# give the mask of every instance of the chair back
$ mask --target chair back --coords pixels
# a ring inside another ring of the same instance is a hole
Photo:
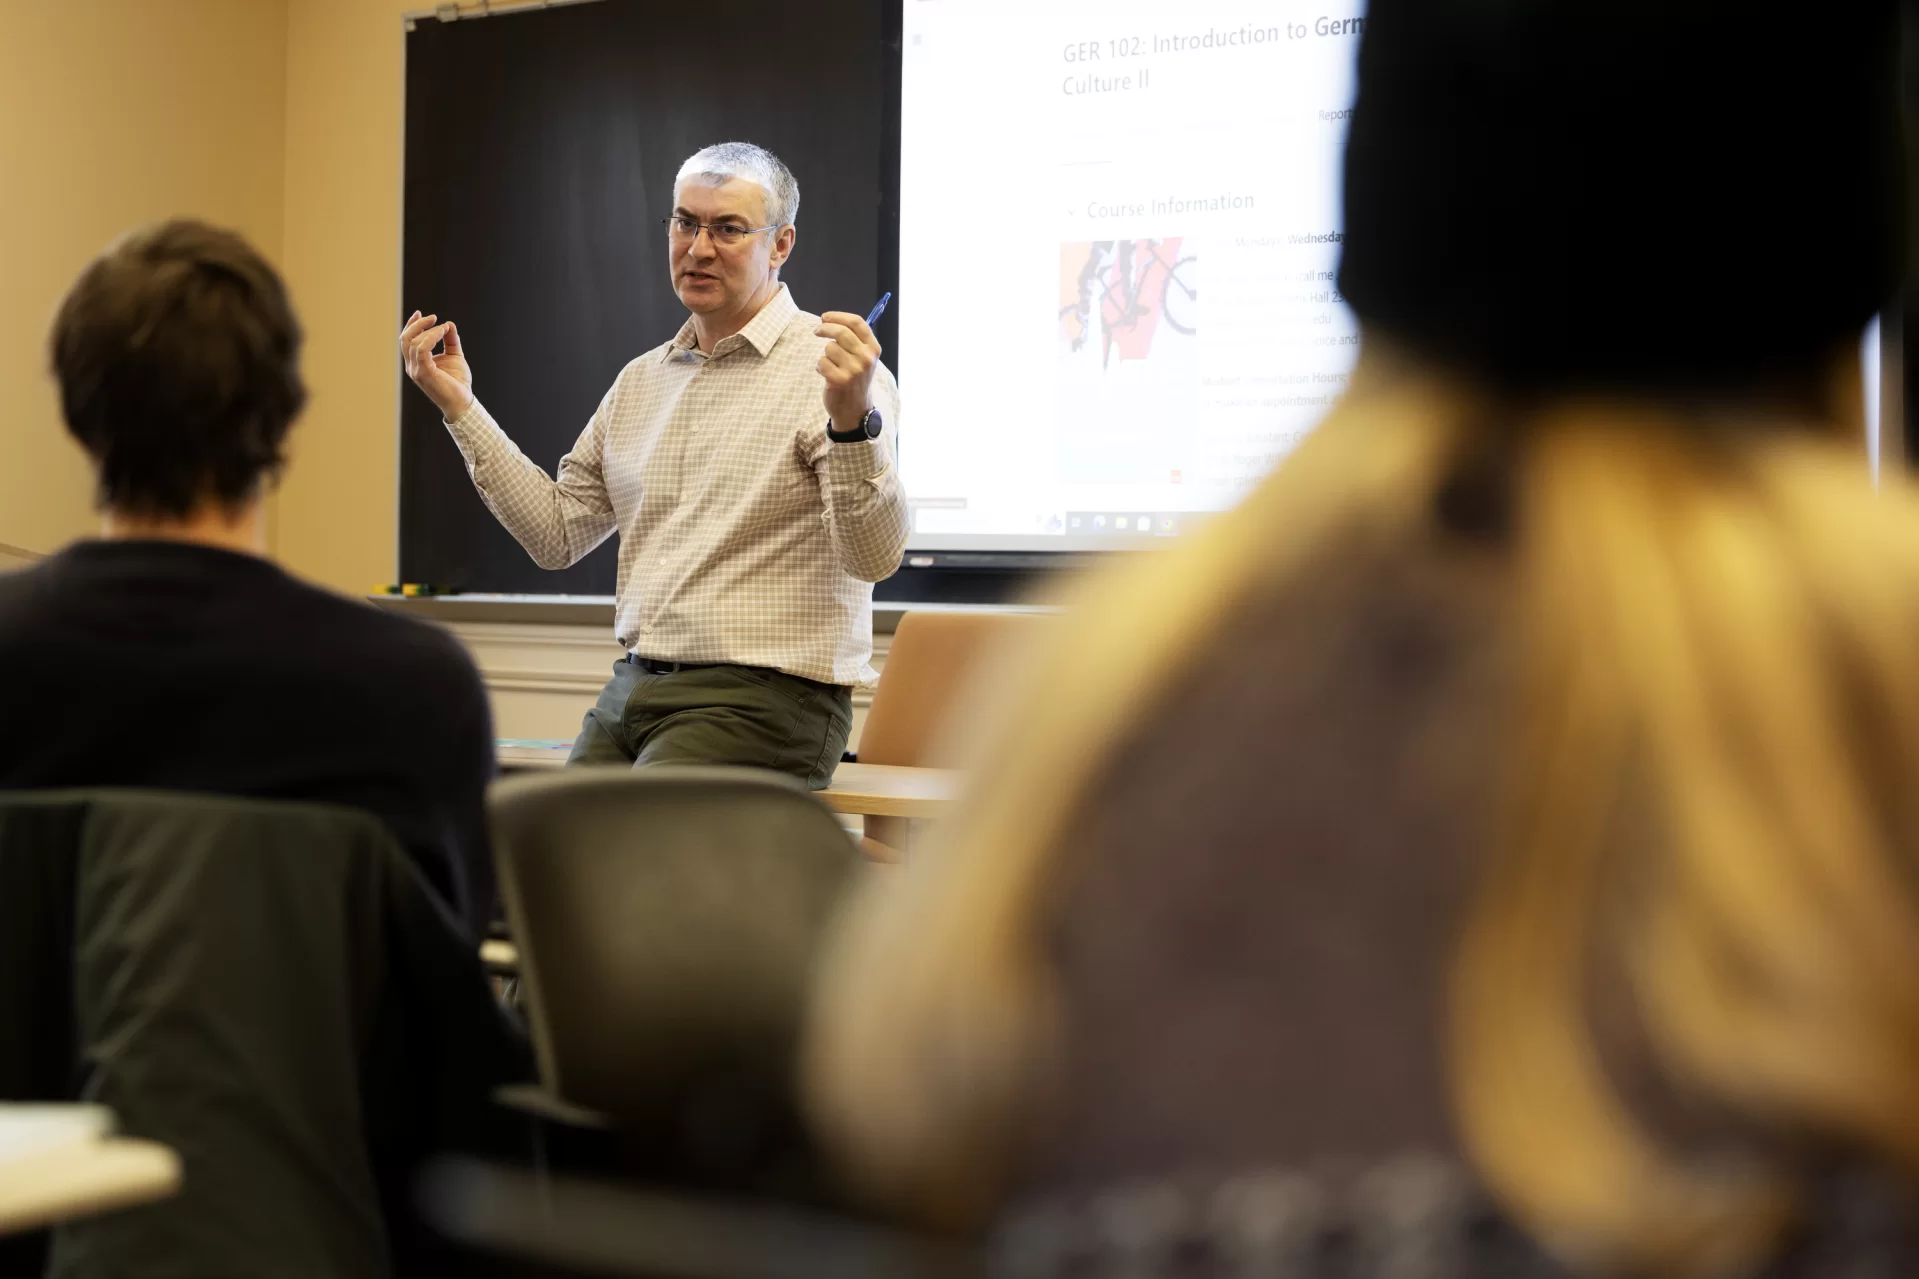
[[[628,1133],[697,1121],[696,1112],[732,1124],[771,1109],[790,1114],[802,1015],[815,955],[859,858],[849,835],[799,783],[776,773],[744,768],[668,766],[630,771],[591,769],[504,779],[488,795],[503,900],[518,945],[526,1000],[542,1081],[555,1100],[600,1112]]]
[[[383,1275],[391,1271],[400,1228],[383,1210],[388,1180],[410,1175],[412,1132],[430,1129],[419,1094],[436,1110],[454,1105],[462,1076],[415,1068],[454,1052],[478,1075],[511,1048],[471,948],[384,826],[370,814],[339,807],[170,793],[104,790],[0,794],[0,1044],[0,1100],[89,1100],[110,1106],[127,1134],[159,1141],[180,1154],[184,1177],[179,1197],[55,1230],[50,1272],[64,1277],[217,1274]],[[463,1088],[483,1100],[503,1078],[492,1073]]]
[[[1047,622],[1047,615],[1032,612],[927,610],[907,612],[899,621],[860,734],[857,754],[862,763],[948,768],[961,762],[941,754],[947,740],[941,731],[982,658]]]
[[[422,1178],[421,1195],[428,1216],[451,1238],[501,1262],[501,1273],[584,1275],[646,1279],[803,1279],[981,1279],[988,1274],[974,1242],[961,1236],[928,1234],[843,1207],[728,1196],[699,1195],[655,1185],[542,1175],[514,1167],[465,1158],[438,1161]]]
[[[954,767],[963,762],[952,753],[955,742],[947,728],[958,703],[982,665],[982,659],[1009,648],[1047,620],[1047,615],[1033,612],[924,610],[905,613],[900,619],[860,733],[857,755],[861,763],[923,767]],[[880,862],[899,861],[909,842],[909,818],[870,815],[863,822],[867,855]]]

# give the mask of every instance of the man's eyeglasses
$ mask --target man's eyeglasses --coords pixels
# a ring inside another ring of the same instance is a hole
[[[693,219],[680,217],[669,217],[662,219],[672,242],[690,242],[696,239],[701,230],[707,231],[715,244],[725,248],[736,247],[748,237],[765,231],[778,229],[776,225],[757,228],[747,228],[731,223],[703,224]]]

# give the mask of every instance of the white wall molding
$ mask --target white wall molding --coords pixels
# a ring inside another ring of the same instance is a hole
[[[590,701],[597,696],[606,682],[603,678],[525,670],[508,670],[495,668],[483,671],[483,680],[488,689],[504,692],[549,694]]]
[[[537,623],[463,622],[448,623],[448,627],[472,643],[535,643],[555,649],[585,649],[618,653],[622,651],[607,628],[595,626]]]
[[[623,652],[604,626],[460,621],[440,623],[465,645],[479,670],[491,703],[497,735],[504,737],[570,739],[577,733],[583,714],[592,706]],[[871,688],[853,689],[854,722],[852,743],[857,744],[859,730],[872,699]],[[875,636],[874,666],[882,667],[892,637],[889,631]]]

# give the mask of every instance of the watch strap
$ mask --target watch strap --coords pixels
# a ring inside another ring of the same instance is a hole
[[[868,424],[877,411],[870,407],[862,417],[859,425],[847,432],[836,431],[828,421],[827,438],[834,443],[856,443],[876,438],[876,433],[869,433]]]

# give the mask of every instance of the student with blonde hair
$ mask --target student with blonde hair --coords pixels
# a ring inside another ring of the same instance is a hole
[[[1859,334],[1896,288],[1902,231],[1893,7],[1845,0],[1816,17],[1772,5],[1373,0],[1346,163],[1347,240],[1340,281],[1366,336],[1349,394],[1253,497],[1175,551],[1119,566],[1094,584],[986,731],[973,804],[940,847],[859,902],[821,979],[808,1058],[813,1111],[852,1171],[894,1204],[949,1225],[995,1224],[1003,1269],[1020,1274],[1832,1273],[1843,1256],[1912,1269],[1907,1193],[1919,1166],[1919,503],[1902,477],[1875,487],[1862,446]]]

